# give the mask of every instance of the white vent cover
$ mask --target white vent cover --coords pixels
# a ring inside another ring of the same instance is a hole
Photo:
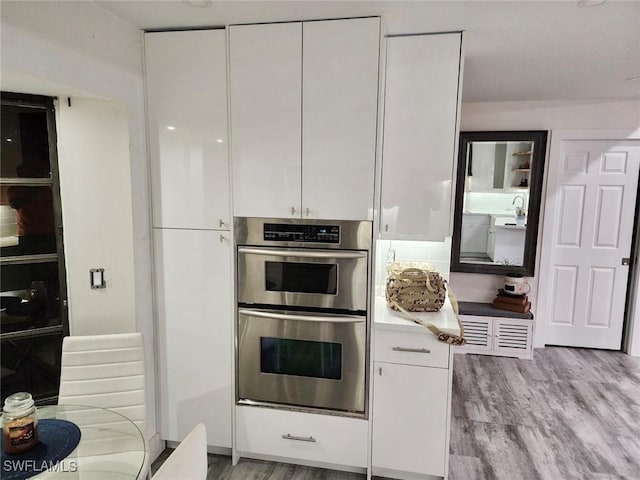
[[[460,319],[464,327],[464,336],[467,341],[467,346],[489,346],[490,328],[490,324],[486,321],[479,321],[464,319]]]
[[[525,325],[506,323],[499,323],[497,331],[497,348],[503,348],[528,349],[529,327]]]

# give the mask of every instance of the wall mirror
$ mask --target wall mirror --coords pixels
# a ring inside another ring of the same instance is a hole
[[[451,270],[458,272],[497,274],[520,273],[526,276],[534,275],[537,236],[547,137],[547,131],[488,131],[484,132],[461,132],[459,147]]]

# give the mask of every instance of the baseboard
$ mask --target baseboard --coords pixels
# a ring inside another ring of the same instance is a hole
[[[225,447],[207,446],[207,453],[225,456],[231,456],[231,448]],[[176,448],[181,442],[170,441],[166,441],[167,448]]]
[[[322,462],[318,462],[306,460],[283,457],[238,451],[237,453],[239,458],[249,458],[259,460],[292,464],[312,467],[349,472],[352,473],[366,474],[367,470],[365,467],[358,467],[343,465],[333,464]]]
[[[372,467],[372,475],[393,479],[408,480],[441,480],[445,477],[438,476],[434,476],[425,474],[421,474],[410,472],[389,469],[377,467]]]

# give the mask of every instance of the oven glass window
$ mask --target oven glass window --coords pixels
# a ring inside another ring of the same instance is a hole
[[[341,380],[342,353],[342,345],[337,343],[297,340],[269,337],[261,337],[261,373],[267,373],[280,374]]]
[[[338,268],[337,264],[300,263],[286,262],[265,262],[266,282],[265,287],[267,291],[272,291],[335,295],[337,291],[337,274]]]

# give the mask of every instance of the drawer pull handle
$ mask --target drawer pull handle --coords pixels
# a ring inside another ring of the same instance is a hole
[[[406,348],[397,346],[392,348],[393,351],[403,352],[420,353],[430,354],[432,352],[428,349],[422,348]]]
[[[309,437],[305,437],[293,436],[289,434],[281,435],[283,439],[299,441],[315,443],[316,439],[311,436]]]

